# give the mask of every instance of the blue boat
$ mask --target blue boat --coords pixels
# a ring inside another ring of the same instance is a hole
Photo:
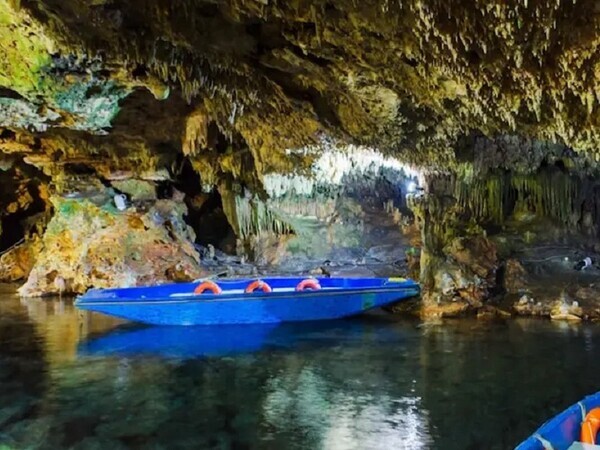
[[[385,306],[419,294],[419,286],[413,281],[400,278],[301,278],[276,278],[203,281],[192,283],[169,284],[151,287],[138,287],[100,290],[94,289],[79,297],[75,304],[81,309],[103,313],[133,321],[156,325],[211,325],[272,323],[336,319],[356,315],[368,310]]]
[[[600,408],[600,392],[585,398],[567,409],[545,423],[531,436],[519,445],[515,450],[585,450],[600,449],[600,446],[587,443],[585,444],[580,443],[580,438],[584,422],[589,413],[596,408]],[[594,420],[593,418],[589,421],[593,424]],[[594,429],[592,434],[596,434]]]

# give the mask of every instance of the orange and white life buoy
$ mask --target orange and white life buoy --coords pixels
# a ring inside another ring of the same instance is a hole
[[[248,285],[245,290],[245,293],[252,293],[258,289],[261,289],[263,293],[268,293],[272,292],[272,288],[265,282],[261,280],[255,280]]]
[[[215,283],[211,281],[205,281],[201,283],[194,289],[194,294],[199,295],[205,293],[203,292],[209,291],[213,294],[220,294],[222,293],[222,289]]]
[[[581,427],[581,433],[580,442],[588,444],[596,444],[596,438],[598,431],[600,428],[600,408],[594,408],[586,415]]]
[[[299,291],[303,291],[307,289],[314,290],[320,290],[321,288],[320,284],[317,279],[309,278],[301,281],[296,287],[296,291],[301,292]]]

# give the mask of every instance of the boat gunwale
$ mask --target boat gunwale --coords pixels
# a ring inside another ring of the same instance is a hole
[[[99,300],[97,302],[92,295],[88,298],[92,301],[87,301],[86,294],[77,298],[75,306],[110,305],[129,305],[134,306],[141,305],[166,304],[199,303],[198,300],[203,300],[203,303],[213,303],[249,301],[252,300],[257,301],[295,299],[299,297],[318,297],[363,294],[389,293],[407,291],[411,291],[414,293],[408,297],[420,295],[420,289],[417,283],[411,286],[401,286],[357,288],[350,289],[344,288],[335,288],[327,289],[325,293],[323,290],[312,291],[308,290],[302,291],[273,292],[267,293],[262,292],[244,293],[238,293],[227,295],[226,291],[221,294],[205,294],[176,297],[166,297],[146,298],[142,299],[134,298],[125,299],[117,297],[113,299],[109,298],[95,297]]]

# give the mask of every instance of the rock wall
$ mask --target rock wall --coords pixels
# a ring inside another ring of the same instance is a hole
[[[84,293],[88,289],[94,287],[132,286],[170,281],[190,281],[206,274],[200,267],[198,255],[193,246],[194,236],[183,220],[186,210],[184,205],[171,200],[158,200],[142,209],[132,208],[122,211],[116,208],[111,198],[100,204],[101,195],[95,198],[75,198],[55,197],[51,199],[55,212],[47,227],[39,244],[40,249],[26,282],[18,291],[23,296],[40,296],[52,294]]]
[[[7,195],[0,199],[0,280],[29,279],[22,293],[79,292],[92,285],[126,284],[194,277],[201,271],[194,243],[234,253],[270,261],[280,258],[302,233],[296,216],[312,216],[351,239],[361,228],[341,219],[340,211],[358,199],[369,199],[376,209],[385,201],[406,229],[406,215],[400,216],[405,178],[397,177],[397,168],[410,164],[429,176],[425,194],[412,202],[421,244],[420,263],[426,303],[432,314],[481,308],[504,287],[504,261],[511,257],[509,230],[532,244],[553,238],[577,240],[583,246],[598,233],[597,181],[600,140],[597,109],[600,51],[598,6],[591,0],[546,2],[510,1],[502,4],[483,1],[312,1],[97,0],[0,0],[0,186]],[[110,210],[113,194],[124,194],[132,206],[125,211]],[[95,186],[90,198],[80,196],[86,183]],[[408,259],[416,266],[417,254],[413,250]],[[79,231],[68,228],[70,221],[81,226]],[[202,235],[194,237],[183,222]]]
[[[598,317],[598,303],[590,300],[589,292],[600,279],[600,274],[595,263],[600,249],[596,244],[600,226],[598,202],[599,175],[576,167],[582,162],[575,159],[549,159],[536,167],[529,165],[526,173],[517,169],[474,171],[460,175],[435,175],[428,178],[425,191],[408,199],[415,216],[415,224],[421,231],[420,279],[424,290],[422,314],[428,317],[451,316],[478,312],[485,315],[492,306],[507,314],[535,315],[576,320]],[[584,271],[579,264],[586,258],[591,258]]]

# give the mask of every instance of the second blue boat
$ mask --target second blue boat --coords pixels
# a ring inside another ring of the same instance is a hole
[[[598,431],[600,427],[600,391],[583,399],[544,423],[533,435],[516,447],[516,450],[587,450],[600,449],[598,437]]]
[[[98,312],[134,321],[157,325],[207,325],[271,323],[335,319],[356,315],[368,310],[388,305],[420,294],[419,286],[413,281],[400,278],[285,278],[276,278],[206,281],[145,287],[98,290],[91,290],[77,299],[76,306],[82,309]]]

